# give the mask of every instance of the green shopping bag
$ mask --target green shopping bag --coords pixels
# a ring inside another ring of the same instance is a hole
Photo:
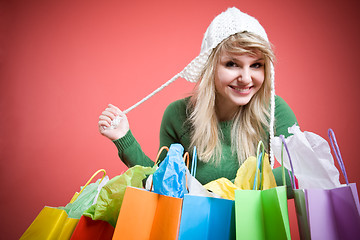
[[[281,186],[265,190],[262,190],[262,179],[261,174],[263,167],[263,160],[265,153],[263,144],[260,140],[257,151],[257,165],[258,169],[256,172],[253,190],[235,190],[235,207],[236,229],[236,239],[250,239],[254,240],[271,239],[291,239],[287,203],[287,197],[286,186]],[[285,171],[283,167],[283,181],[285,184]],[[261,180],[259,185],[258,177]]]

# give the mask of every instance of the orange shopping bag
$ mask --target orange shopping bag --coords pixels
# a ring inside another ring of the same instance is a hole
[[[172,240],[177,239],[179,230],[182,206],[183,199],[181,198],[164,195],[152,192],[152,186],[149,191],[145,189],[131,187],[127,187],[121,208],[113,237],[113,240],[123,239],[132,240]],[[182,159],[182,152],[179,152],[180,159],[184,163]],[[189,156],[187,152],[184,157],[188,160]],[[172,153],[172,147],[170,147],[169,153]],[[159,156],[161,149],[158,155]]]
[[[177,238],[179,227],[182,204],[183,199],[179,198],[171,197],[154,193],[144,189],[131,187],[127,187],[122,205],[115,230],[113,240],[121,239],[134,240],[148,240],[152,239],[156,240],[169,239],[173,240]]]

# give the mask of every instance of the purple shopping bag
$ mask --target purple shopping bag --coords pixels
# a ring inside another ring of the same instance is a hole
[[[310,230],[311,240],[321,239],[331,240],[334,239],[341,239],[345,240],[350,239],[356,239],[360,238],[360,208],[358,194],[355,183],[349,183],[342,158],[333,132],[330,128],[328,133],[333,150],[342,172],[345,178],[346,184],[336,188],[330,189],[304,189],[307,208],[308,219]]]

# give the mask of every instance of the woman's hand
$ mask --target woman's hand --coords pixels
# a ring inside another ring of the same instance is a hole
[[[99,126],[99,132],[104,136],[108,138],[113,141],[123,137],[128,132],[129,128],[129,124],[126,116],[120,109],[113,105],[109,104],[108,106],[102,113],[99,117],[98,128]],[[116,126],[111,126],[111,121],[113,121],[118,115],[120,118],[119,124]]]

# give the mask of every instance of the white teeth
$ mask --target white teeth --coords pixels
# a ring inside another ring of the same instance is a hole
[[[231,87],[234,89],[240,92],[246,92],[251,88],[243,88]]]

